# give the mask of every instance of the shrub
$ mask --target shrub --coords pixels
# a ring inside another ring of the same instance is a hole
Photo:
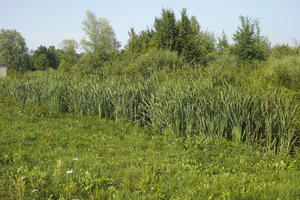
[[[178,56],[176,52],[174,52],[166,50],[150,50],[150,51],[138,57],[129,68],[128,71],[130,73],[134,73],[138,72],[140,74],[144,77],[148,77],[152,74],[158,71],[174,71],[178,69],[181,69],[185,64],[184,59]]]
[[[284,86],[285,87],[289,89],[296,90],[300,90],[300,57],[298,56],[289,56],[279,59],[274,59],[276,58],[269,59],[267,63],[265,64],[267,69],[266,74],[266,79],[272,83],[276,85]]]
[[[292,48],[288,45],[278,45],[274,47],[273,46],[272,53],[271,55],[276,58],[282,58],[286,56],[291,56],[296,55],[296,50]]]

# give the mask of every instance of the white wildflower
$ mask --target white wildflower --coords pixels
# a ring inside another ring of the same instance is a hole
[[[73,170],[69,170],[68,169],[67,174],[73,174],[74,173]]]
[[[76,158],[71,159],[74,161],[78,161],[80,159]]]

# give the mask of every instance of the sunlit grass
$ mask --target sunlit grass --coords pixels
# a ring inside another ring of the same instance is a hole
[[[47,109],[38,106],[19,104],[1,97],[0,102],[0,164],[0,199],[211,199],[300,199],[300,162],[299,157],[282,157],[262,152],[261,149],[222,139],[202,136],[198,137],[188,137],[184,139],[169,131],[165,131],[163,135],[158,135],[148,130],[140,128],[129,123],[108,121],[94,117],[79,116],[70,114],[47,113]]]

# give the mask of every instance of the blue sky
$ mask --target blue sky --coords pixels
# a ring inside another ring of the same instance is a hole
[[[219,36],[224,29],[230,39],[237,28],[239,21],[238,17],[241,15],[248,16],[259,19],[263,35],[267,36],[272,44],[285,43],[293,44],[294,39],[300,42],[300,0],[211,0],[207,1],[201,0],[120,0],[0,0],[0,29],[15,29],[21,33],[26,40],[27,45],[29,49],[34,49],[41,45],[54,45],[58,47],[61,41],[65,39],[74,39],[78,41],[84,36],[81,23],[84,18],[86,10],[91,10],[99,17],[108,19],[115,30],[118,39],[124,46],[128,39],[128,31],[132,27],[139,31],[152,26],[155,17],[160,16],[162,7],[172,9],[179,18],[181,8],[187,8],[188,14],[196,16],[203,30],[214,32],[215,36]]]

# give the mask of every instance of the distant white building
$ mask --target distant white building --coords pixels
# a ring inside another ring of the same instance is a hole
[[[0,77],[5,77],[7,74],[7,66],[2,64],[0,64]]]

